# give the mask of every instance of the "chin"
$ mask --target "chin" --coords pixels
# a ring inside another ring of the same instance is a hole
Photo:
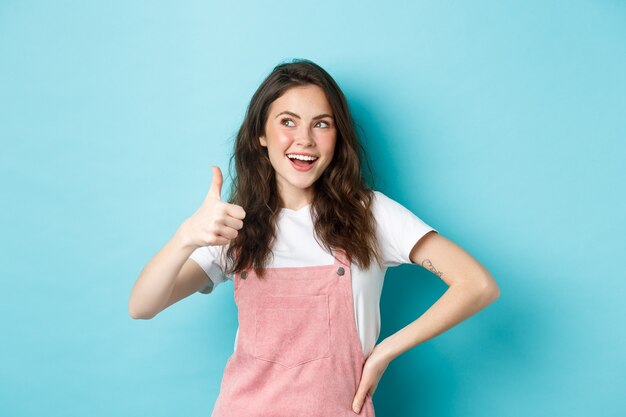
[[[301,183],[292,183],[292,186],[296,188],[298,188],[304,190],[311,188],[315,182],[314,180],[313,182]]]

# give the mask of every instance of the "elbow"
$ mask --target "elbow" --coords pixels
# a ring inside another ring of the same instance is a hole
[[[481,305],[484,306],[490,304],[498,299],[500,295],[500,290],[494,279],[489,275],[484,277],[480,279],[476,278],[472,284],[471,283],[472,290]]]
[[[482,296],[486,301],[487,305],[495,301],[499,298],[500,294],[500,290],[498,286],[493,279],[491,279],[481,287],[481,292]]]
[[[129,315],[132,319],[139,320],[148,320],[153,318],[154,316],[155,318],[155,314],[148,314],[140,313],[130,310],[129,311]]]
[[[494,288],[492,288],[486,291],[486,293],[485,297],[487,298],[488,302],[488,303],[492,303],[496,301],[499,297],[500,295],[500,291],[498,287],[497,286]]]
[[[147,320],[151,319],[157,315],[153,312],[143,311],[135,306],[131,303],[129,303],[128,310],[129,315],[132,319],[139,320]]]

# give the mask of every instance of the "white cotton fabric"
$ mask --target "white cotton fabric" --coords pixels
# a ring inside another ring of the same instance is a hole
[[[409,254],[416,243],[428,232],[437,230],[427,224],[408,209],[379,191],[374,191],[375,198],[372,207],[377,226],[377,235],[383,262],[382,269],[374,260],[369,269],[362,270],[355,264],[351,264],[353,296],[356,326],[364,355],[367,358],[375,346],[380,332],[380,298],[387,268],[410,263]],[[334,257],[317,243],[313,235],[313,223],[309,204],[297,210],[282,208],[277,221],[277,235],[268,267],[276,268],[327,265],[334,264]],[[189,256],[204,270],[211,281],[199,292],[207,294],[211,292],[221,283],[233,279],[232,275],[227,276],[223,275],[227,246],[206,246],[198,248]],[[238,329],[234,345],[237,343]]]

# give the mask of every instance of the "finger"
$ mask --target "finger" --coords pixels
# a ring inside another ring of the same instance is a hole
[[[226,244],[230,243],[231,239],[228,239],[219,235],[215,237],[215,241],[214,245],[222,246],[223,245],[228,245]]]
[[[226,213],[233,218],[242,220],[244,219],[246,214],[245,211],[241,206],[233,204],[228,204],[226,208]]]
[[[240,230],[243,226],[244,222],[243,221],[233,217],[229,216],[228,215],[225,219],[224,217],[223,223],[224,225],[234,229],[236,230]]]
[[[363,404],[364,404],[366,395],[369,388],[365,384],[361,384],[353,401],[353,403],[352,407],[354,412],[358,414],[360,411]]]
[[[225,226],[220,226],[217,231],[217,234],[223,237],[231,240],[236,238],[238,234],[238,230]]]
[[[213,172],[212,181],[209,191],[205,199],[213,198],[214,199],[221,200],[221,191],[223,180],[222,174],[220,168],[217,166],[213,166],[212,169]]]

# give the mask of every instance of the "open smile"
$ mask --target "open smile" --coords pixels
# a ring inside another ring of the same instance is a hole
[[[292,167],[298,171],[303,172],[309,171],[313,166],[319,159],[319,158],[316,159],[312,161],[305,161],[298,159],[293,159],[286,156],[287,159],[289,160]]]

